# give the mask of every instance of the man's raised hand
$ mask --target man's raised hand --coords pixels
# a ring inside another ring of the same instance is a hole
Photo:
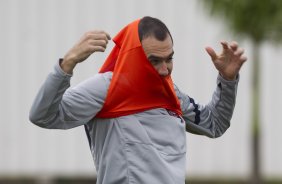
[[[245,50],[239,47],[237,42],[234,41],[230,43],[230,44],[225,41],[221,41],[222,48],[222,52],[220,54],[216,54],[216,52],[211,47],[207,47],[205,48],[208,53],[210,56],[215,66],[224,79],[229,80],[234,80],[238,74],[240,69],[242,65],[247,59],[247,57],[243,55]]]
[[[82,36],[82,37],[67,53],[64,57],[62,62],[61,65],[62,69],[67,73],[72,73],[73,70],[76,65],[77,64],[82,62],[95,52],[104,52],[107,46],[108,42],[111,38],[109,34],[104,31],[90,31],[86,33]]]

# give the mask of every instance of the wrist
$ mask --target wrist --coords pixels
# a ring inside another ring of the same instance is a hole
[[[68,59],[64,57],[60,63],[60,65],[63,71],[69,74],[72,74],[73,73],[73,69],[74,69],[77,63],[70,59]]]
[[[233,76],[227,76],[220,73],[221,77],[226,80],[229,81],[237,80],[236,79],[237,75]]]

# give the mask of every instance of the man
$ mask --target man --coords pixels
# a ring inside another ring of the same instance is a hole
[[[185,130],[193,133],[215,138],[221,136],[230,125],[230,120],[234,109],[239,71],[246,58],[243,54],[244,50],[238,47],[237,43],[221,42],[223,49],[222,54],[216,54],[212,48],[208,47],[206,49],[219,73],[216,90],[210,103],[206,106],[198,104],[191,98],[180,91],[173,83],[170,75],[173,67],[173,41],[170,33],[166,26],[159,20],[151,17],[145,17],[129,24],[114,38],[115,46],[98,74],[74,87],[69,88],[73,70],[77,64],[82,62],[95,52],[104,52],[108,42],[111,38],[105,31],[91,31],[85,34],[77,44],[56,64],[54,72],[50,74],[37,95],[30,112],[30,120],[38,126],[51,129],[67,129],[84,125],[97,171],[97,184],[117,184],[126,183],[179,184],[185,182],[185,168],[186,138]]]

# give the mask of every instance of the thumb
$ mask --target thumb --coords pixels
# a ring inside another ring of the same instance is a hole
[[[217,59],[217,55],[214,50],[215,49],[213,49],[210,47],[206,47],[205,49],[210,56],[213,61],[214,61]]]

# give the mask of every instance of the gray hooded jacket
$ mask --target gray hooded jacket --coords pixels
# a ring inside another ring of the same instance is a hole
[[[238,80],[232,81],[227,81],[218,75],[216,89],[210,103],[206,105],[198,104],[195,100],[183,93],[175,86],[175,91],[181,103],[181,108],[184,116],[180,118],[174,116],[165,109],[160,108],[146,111],[139,113],[121,117],[108,119],[103,119],[95,118],[95,116],[102,108],[112,76],[111,72],[101,74],[97,74],[85,81],[74,87],[70,88],[70,83],[71,75],[64,73],[57,62],[53,72],[51,72],[37,94],[30,111],[30,121],[41,127],[51,129],[68,129],[83,125],[85,126],[86,131],[97,172],[97,184],[150,184],[181,184],[185,183],[185,175],[186,131],[196,134],[203,135],[213,138],[221,136],[227,129],[230,125],[230,121],[234,110]]]

